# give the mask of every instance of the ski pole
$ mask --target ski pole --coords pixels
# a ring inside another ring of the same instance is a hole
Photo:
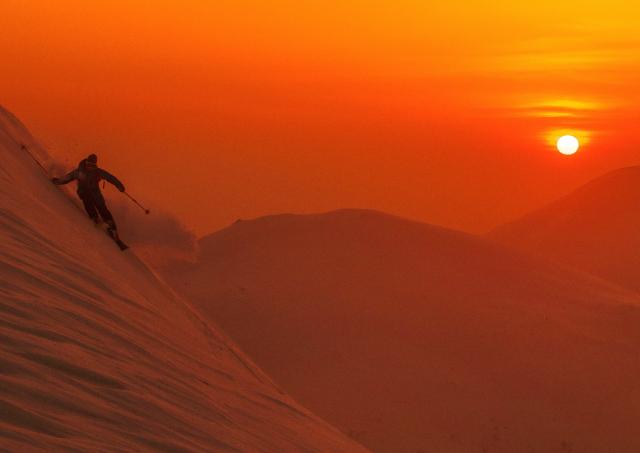
[[[144,207],[134,198],[126,192],[124,192],[127,197],[128,197],[145,212],[146,215],[150,214],[150,210]]]
[[[33,154],[28,148],[25,144],[21,144],[21,149],[27,153],[38,165],[44,172],[44,173],[48,175],[48,173],[44,166],[42,164]]]

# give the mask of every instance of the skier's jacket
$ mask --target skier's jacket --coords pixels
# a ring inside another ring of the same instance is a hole
[[[76,169],[70,172],[62,178],[58,178],[54,182],[59,185],[66,184],[74,180],[77,180],[77,193],[80,198],[90,197],[98,199],[102,198],[99,184],[101,180],[105,180],[117,187],[119,191],[124,192],[126,187],[114,176],[99,167],[95,164],[85,159],[81,161]]]

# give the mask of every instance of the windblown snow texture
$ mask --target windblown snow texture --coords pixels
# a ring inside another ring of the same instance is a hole
[[[48,182],[43,171],[25,151],[30,150],[46,169],[48,156],[11,114],[0,110],[0,450],[16,451],[323,451],[359,451],[363,449],[279,391],[268,378],[220,332],[206,325],[194,311],[173,293],[131,252],[121,253],[102,231],[96,230],[65,194]]]

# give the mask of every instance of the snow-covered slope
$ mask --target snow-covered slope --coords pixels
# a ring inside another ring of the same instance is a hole
[[[640,419],[640,308],[638,296],[591,277],[524,256],[469,235],[369,211],[348,210],[308,216],[282,215],[241,222],[200,240],[199,264],[172,267],[168,274],[175,287],[186,294],[242,346],[285,389],[306,406],[375,451],[400,452],[606,452],[629,453],[640,451],[636,420]]]
[[[121,253],[102,231],[97,230],[61,190],[48,182],[43,172],[21,146],[25,145],[43,163],[48,157],[12,115],[0,109],[0,450],[5,451],[238,451],[361,451],[360,447],[285,395],[219,331],[211,328],[154,276],[132,252]]]
[[[640,291],[640,166],[617,169],[594,180],[556,201],[515,221],[497,228],[488,235],[491,239],[527,252],[537,254],[591,273],[629,288]]]

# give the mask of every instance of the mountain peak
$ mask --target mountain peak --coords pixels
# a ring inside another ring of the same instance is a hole
[[[639,346],[640,301],[636,295],[579,272],[525,256],[477,237],[372,211],[344,210],[321,214],[271,216],[238,224],[202,239],[198,263],[166,269],[166,279],[206,315],[224,328],[294,397],[374,451],[471,451],[498,433],[499,441],[491,441],[485,449],[502,453],[526,450],[559,451],[563,442],[572,442],[577,450],[620,449],[629,452],[630,425],[618,437],[619,421],[637,411],[625,397],[605,401],[599,396],[622,387],[630,391],[639,371],[634,348]],[[607,352],[627,343],[624,354],[616,357],[615,376],[601,372],[604,361],[614,360]],[[595,435],[590,428],[601,412],[615,413]],[[574,414],[581,413],[590,422],[576,421]]]
[[[600,277],[633,289],[640,289],[640,254],[636,253],[640,245],[640,211],[637,206],[640,199],[640,166],[632,166],[613,171],[593,180],[554,202],[517,220],[497,228],[488,235],[494,240],[529,253],[534,253],[588,272]]]

